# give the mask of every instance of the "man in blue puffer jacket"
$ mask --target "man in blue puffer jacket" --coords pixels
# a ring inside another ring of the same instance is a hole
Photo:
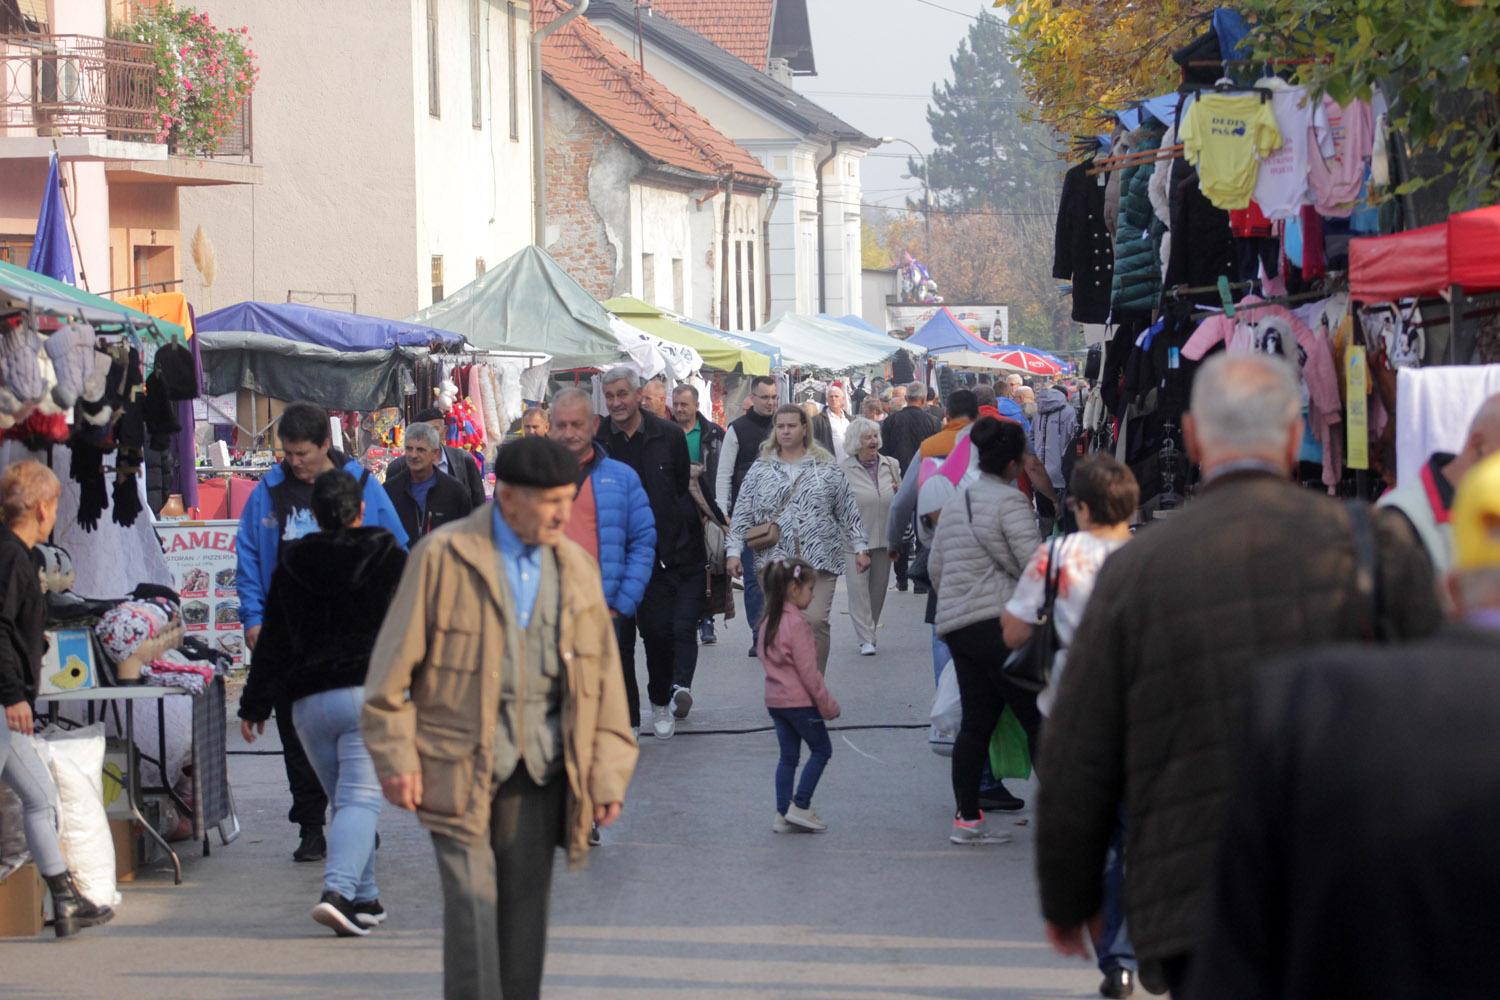
[[[656,548],[656,523],[648,498],[636,472],[630,466],[610,458],[593,439],[598,421],[590,395],[580,389],[564,389],[555,394],[551,403],[549,437],[566,447],[580,461],[579,489],[565,534],[592,554],[599,563],[605,599],[615,619],[617,635],[623,623],[632,623],[653,571]],[[633,668],[634,630],[628,644],[620,643],[632,723],[638,729],[640,724],[639,691]]]
[[[285,459],[262,476],[241,514],[236,539],[237,576],[236,584],[246,645],[253,650],[260,633],[266,600],[279,559],[281,545],[318,530],[311,509],[312,483],[322,472],[341,467],[363,481],[364,526],[386,528],[404,549],[409,539],[382,485],[357,462],[332,449],[328,412],[311,403],[299,402],[287,406],[278,424],[278,436]],[[328,804],[318,779],[302,749],[293,724],[290,699],[274,708],[293,805],[287,819],[300,827],[301,840],[293,858],[304,863],[323,860],[326,850],[322,829]]]

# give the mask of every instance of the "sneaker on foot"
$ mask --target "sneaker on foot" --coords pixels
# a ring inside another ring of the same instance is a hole
[[[993,787],[982,789],[979,796],[981,809],[1010,812],[1015,812],[1023,810],[1025,806],[1025,801],[1011,793],[998,781]]]
[[[658,739],[665,740],[669,739],[675,734],[675,720],[667,705],[652,705],[652,727],[654,734]]]
[[[302,831],[299,845],[293,854],[293,861],[301,863],[306,863],[322,861],[326,858],[327,849],[325,837],[320,827],[305,827]]]
[[[955,818],[950,836],[951,843],[963,845],[981,845],[1009,843],[1012,839],[1010,834],[990,831],[981,812],[979,820],[965,820],[960,817]]]
[[[788,822],[784,814],[777,813],[773,821],[772,829],[773,833],[780,834],[787,834],[797,832],[798,828]]]
[[[680,720],[687,718],[693,704],[693,697],[689,688],[679,686],[674,688],[671,705],[673,715],[675,719]]]
[[[716,645],[717,639],[714,624],[712,619],[705,619],[700,625],[700,643],[703,645]]]
[[[814,832],[826,832],[827,824],[809,807],[805,809],[793,803],[788,809],[785,815],[786,821],[795,827]]]
[[[748,651],[747,655],[751,658],[757,657],[757,649],[755,644],[752,644]]]
[[[875,644],[866,642],[860,645],[860,655],[865,656],[871,656],[876,655],[877,649]]]
[[[319,902],[312,911],[312,918],[317,922],[332,929],[339,937],[366,936],[370,930],[358,921],[353,903],[338,893],[330,890],[323,893]]]
[[[591,847],[596,847],[601,845],[602,839],[600,828],[596,824],[592,826],[589,836],[589,843]]]
[[[353,908],[355,919],[362,927],[371,928],[378,926],[386,920],[388,914],[378,898],[362,901],[356,900],[353,904]]]

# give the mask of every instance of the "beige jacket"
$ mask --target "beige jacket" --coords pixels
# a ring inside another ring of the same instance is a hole
[[[847,456],[840,464],[850,484],[850,490],[860,511],[861,519],[869,532],[870,549],[884,548],[885,534],[880,528],[888,523],[892,503],[901,486],[902,476],[899,462],[890,456],[880,455],[877,476],[874,480],[855,456]]]
[[[502,566],[492,536],[492,507],[487,503],[468,516],[428,535],[413,548],[399,587],[377,637],[367,677],[361,729],[381,780],[418,771],[424,780],[419,819],[428,830],[474,842],[488,835],[494,785],[492,767],[501,690],[500,653],[507,648],[507,621],[501,607]],[[581,547],[566,539],[555,549],[561,587],[560,654],[564,669],[563,746],[568,793],[566,846],[571,865],[585,862],[594,804],[622,803],[639,754],[630,720],[614,631],[595,564]]]
[[[1028,562],[1041,541],[1032,505],[1018,489],[991,475],[983,474],[942,508],[929,557],[929,571],[938,596],[934,627],[940,636],[984,620],[998,621]]]

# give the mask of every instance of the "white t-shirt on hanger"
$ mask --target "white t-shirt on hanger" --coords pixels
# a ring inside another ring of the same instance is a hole
[[[1261,161],[1254,198],[1268,218],[1273,221],[1295,217],[1303,204],[1309,203],[1309,147],[1315,142],[1325,158],[1335,155],[1334,141],[1322,101],[1311,100],[1305,88],[1291,86],[1276,77],[1256,83],[1273,92],[1272,107],[1284,144]]]

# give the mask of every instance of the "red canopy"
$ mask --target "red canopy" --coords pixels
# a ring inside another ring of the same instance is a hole
[[[1349,280],[1351,296],[1360,301],[1372,302],[1434,294],[1456,284],[1473,293],[1500,289],[1500,205],[1454,215],[1445,222],[1390,236],[1351,239]]]

